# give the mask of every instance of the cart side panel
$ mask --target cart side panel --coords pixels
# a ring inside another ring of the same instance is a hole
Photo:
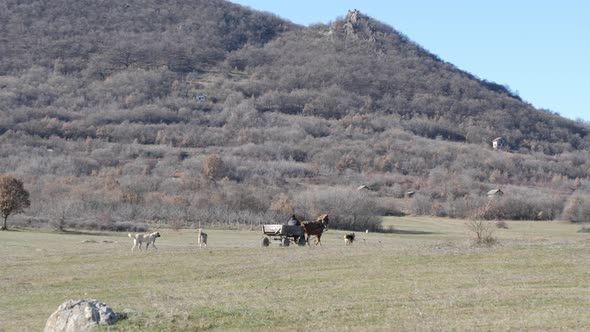
[[[304,235],[304,231],[302,226],[292,225],[283,225],[282,232],[284,235],[291,236],[302,236]]]
[[[269,224],[265,225],[262,225],[262,230],[264,234],[269,235],[278,235],[282,234],[282,227],[285,225],[275,224]]]
[[[271,224],[262,225],[262,230],[265,235],[271,235],[292,236],[303,236],[304,234],[303,227],[301,226],[291,225]]]

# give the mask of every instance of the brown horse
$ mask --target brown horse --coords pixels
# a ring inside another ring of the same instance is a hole
[[[321,246],[321,236],[323,232],[327,230],[329,222],[328,214],[322,214],[313,222],[302,222],[302,226],[307,237],[306,241],[309,246],[309,240],[311,236],[316,236],[316,240],[315,244]]]

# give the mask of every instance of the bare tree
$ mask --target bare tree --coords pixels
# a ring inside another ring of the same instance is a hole
[[[489,199],[485,206],[479,208],[474,211],[470,219],[466,222],[466,226],[469,231],[473,234],[475,243],[478,245],[493,245],[497,241],[494,235],[494,230],[493,226],[491,222],[485,219],[486,214],[488,214],[494,203],[493,199]]]
[[[270,210],[280,215],[285,216],[291,215],[294,214],[294,208],[288,195],[283,193],[279,195],[271,202],[270,209]]]
[[[68,223],[75,215],[76,203],[69,197],[61,197],[57,198],[53,198],[50,205],[48,207],[46,212],[50,217],[50,225],[56,229],[60,231],[64,231]]]
[[[30,206],[29,193],[25,190],[22,182],[17,179],[7,175],[0,175],[0,211],[4,220],[3,221],[3,225],[0,230],[7,230],[7,219],[10,214],[19,213],[23,211],[26,208]]]
[[[222,159],[219,155],[215,154],[211,154],[206,157],[203,163],[202,170],[201,172],[204,177],[209,180],[213,180],[221,178],[225,172],[225,167],[224,163]]]

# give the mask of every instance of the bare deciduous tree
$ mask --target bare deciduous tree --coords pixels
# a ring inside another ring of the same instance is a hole
[[[24,189],[23,182],[13,177],[6,175],[0,175],[0,209],[3,219],[3,225],[0,230],[7,230],[7,219],[10,214],[19,213],[23,211],[26,208],[30,206],[29,193]]]
[[[489,220],[485,220],[486,213],[492,208],[494,200],[490,199],[484,206],[475,210],[471,218],[466,222],[466,226],[469,231],[473,234],[476,245],[491,245],[496,243],[496,239],[493,234],[494,234],[494,230],[493,225]]]
[[[219,155],[215,154],[211,154],[206,157],[203,163],[202,172],[203,176],[209,180],[214,180],[222,177],[224,173],[224,163],[222,159]]]
[[[279,194],[271,203],[270,210],[278,214],[286,216],[291,215],[294,213],[294,209],[293,205],[290,200],[289,196],[286,194]]]

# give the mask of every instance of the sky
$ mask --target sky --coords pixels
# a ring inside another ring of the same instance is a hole
[[[493,1],[461,0],[416,0],[412,1],[380,0],[232,0],[230,1],[256,10],[270,12],[294,23],[307,26],[316,23],[328,23],[345,16],[348,10],[355,9],[392,27],[440,58],[480,78],[508,86],[524,100],[535,107],[550,110],[570,119],[590,121],[590,102],[586,99],[590,91],[590,1],[578,0],[497,0]]]

